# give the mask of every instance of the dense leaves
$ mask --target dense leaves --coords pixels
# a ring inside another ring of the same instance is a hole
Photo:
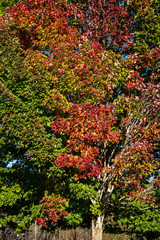
[[[88,1],[75,1],[29,0],[8,8],[5,19],[1,19],[1,43],[2,47],[0,69],[0,73],[2,93],[1,136],[2,189],[1,193],[3,226],[10,221],[23,230],[26,226],[36,219],[38,223],[49,229],[54,228],[59,224],[84,224],[87,216],[92,217],[92,239],[101,240],[103,219],[109,208],[114,209],[114,205],[124,200],[130,210],[136,201],[142,201],[147,208],[158,209],[158,197],[154,191],[148,193],[148,185],[151,176],[157,179],[154,183],[150,183],[150,187],[156,189],[159,182],[159,152],[158,147],[160,135],[159,112],[160,103],[159,86],[159,41],[158,32],[155,21],[159,11],[154,0],[150,1],[104,1],[100,0]],[[142,206],[135,206],[139,219],[144,217]],[[153,31],[153,38],[147,35],[148,29]],[[139,221],[133,216],[133,222]],[[115,199],[111,198],[112,194],[116,195]],[[10,207],[9,215],[6,206]],[[17,215],[17,211],[21,211],[21,215]],[[6,200],[12,197],[12,201]]]
[[[1,59],[0,72],[1,84],[1,140],[0,145],[1,149],[0,153],[1,169],[1,192],[0,196],[1,202],[1,226],[6,224],[12,222],[16,225],[18,230],[24,230],[34,219],[36,217],[31,215],[32,204],[38,204],[40,199],[43,197],[43,191],[50,190],[50,181],[47,176],[47,171],[52,165],[52,159],[56,158],[60,152],[61,144],[61,140],[54,137],[51,132],[50,127],[50,116],[44,115],[43,103],[43,99],[48,94],[46,77],[42,74],[43,70],[41,67],[41,75],[39,70],[39,75],[33,75],[30,70],[30,65],[26,61],[26,57],[24,51],[20,46],[19,41],[15,34],[15,31],[8,28],[7,23],[1,18]]]

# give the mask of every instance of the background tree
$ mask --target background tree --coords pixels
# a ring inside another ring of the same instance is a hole
[[[1,140],[0,145],[1,149],[0,154],[1,170],[1,192],[0,197],[1,201],[1,227],[9,223],[18,230],[25,230],[28,225],[33,221],[40,210],[35,211],[34,205],[38,204],[44,195],[44,191],[50,191],[52,179],[47,175],[50,167],[52,167],[51,159],[56,158],[61,151],[61,140],[54,137],[50,129],[51,116],[44,113],[43,101],[49,93],[49,83],[47,87],[47,77],[43,68],[34,68],[35,75],[31,70],[31,65],[27,62],[25,52],[23,48],[20,44],[15,31],[8,26],[7,22],[1,18],[1,32],[0,36],[1,40],[0,70],[1,88]],[[53,188],[51,191],[53,193]]]

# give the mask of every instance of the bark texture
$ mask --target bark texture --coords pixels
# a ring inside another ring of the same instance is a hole
[[[92,240],[102,240],[103,230],[103,225],[104,215],[99,215],[92,218]]]

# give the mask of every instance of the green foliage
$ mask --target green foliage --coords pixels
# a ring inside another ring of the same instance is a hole
[[[0,15],[5,15],[6,9],[10,6],[14,6],[15,5],[20,1],[18,0],[0,0]]]
[[[66,220],[68,225],[70,226],[74,226],[79,225],[83,222],[83,215],[82,217],[81,213],[73,213],[75,214],[69,213],[67,217],[66,215],[64,218],[64,220]]]
[[[9,187],[4,186],[1,188],[2,192],[0,196],[0,206],[6,206],[4,207],[11,206],[17,202],[17,200],[21,198],[21,189],[19,185],[17,184],[13,184],[15,185],[12,185]]]
[[[86,200],[88,199],[93,200],[98,199],[98,194],[96,190],[96,186],[94,186],[90,184],[82,183],[78,183],[78,182],[76,183],[71,183],[69,186],[71,194],[73,194],[74,195],[76,199],[82,199]]]
[[[53,178],[54,172],[51,178],[48,174],[53,166],[53,161],[61,151],[62,142],[60,138],[56,138],[53,134],[50,126],[51,116],[45,113],[43,101],[49,93],[50,85],[46,79],[48,75],[44,77],[44,68],[36,70],[39,75],[31,73],[29,64],[26,60],[26,55],[15,34],[14,30],[9,29],[5,21],[1,19],[1,32],[0,36],[1,42],[0,65],[1,95],[1,101],[0,106],[1,110],[0,117],[1,121],[0,136],[1,134],[0,151],[1,175],[0,182],[1,188],[0,192],[1,212],[1,226],[9,224],[19,231],[23,231],[40,215],[38,202],[42,199],[45,190],[53,191]],[[38,206],[34,210],[32,215],[33,205]],[[34,213],[37,208],[37,214]]]
[[[149,51],[153,48],[158,47],[160,43],[160,38],[159,34],[160,30],[159,15],[160,8],[159,10],[159,2],[158,0],[154,0],[150,1],[146,0],[148,1],[131,1],[131,4],[127,7],[129,8],[128,10],[134,14],[133,32],[134,38],[134,48],[135,52],[142,54]]]
[[[159,236],[160,238],[160,232],[159,228],[160,222],[160,215],[159,206],[155,207],[145,203],[145,201],[140,201],[122,202],[124,201],[118,203],[116,198],[114,196],[111,201],[111,206],[108,211],[106,217],[106,227],[105,225],[106,230],[108,230],[112,232],[117,232],[121,233],[124,232],[131,236],[131,239],[144,239],[144,237],[149,240],[150,239],[158,239]],[[113,208],[113,202],[117,203],[117,205],[116,207],[116,203]]]
[[[101,203],[98,202],[98,199],[99,195],[97,191],[98,184],[95,184],[94,182],[91,184],[84,183],[78,182],[74,183],[71,183],[69,186],[70,192],[72,196],[73,200],[75,198],[76,201],[83,201],[83,208],[85,205],[85,201],[91,202],[90,207],[88,214],[96,215],[100,213]],[[87,207],[86,210],[84,211],[87,211]]]

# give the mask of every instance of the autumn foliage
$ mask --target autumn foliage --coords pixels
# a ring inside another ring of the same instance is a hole
[[[144,28],[149,22],[149,18],[153,15],[153,22],[158,11],[153,1],[118,1],[114,0],[106,1],[101,0],[83,1],[39,0],[27,0],[7,9],[5,20],[1,18],[1,30],[6,41],[11,42],[11,36],[7,29],[11,29],[16,42],[20,69],[15,69],[18,75],[20,70],[24,75],[15,81],[20,90],[13,89],[14,95],[19,96],[13,100],[19,99],[26,104],[25,111],[29,114],[28,118],[23,116],[22,126],[26,120],[28,124],[16,135],[17,122],[13,122],[17,112],[9,119],[4,113],[2,117],[2,132],[9,133],[20,139],[13,146],[21,150],[28,167],[33,164],[36,169],[37,174],[42,174],[45,178],[43,191],[38,199],[43,206],[42,217],[36,216],[37,222],[45,227],[49,224],[53,225],[64,216],[66,220],[73,217],[74,201],[81,199],[89,201],[90,207],[89,211],[92,217],[92,239],[101,240],[103,220],[108,210],[112,195],[117,191],[120,205],[122,199],[128,201],[139,200],[157,207],[156,197],[148,192],[147,188],[154,188],[159,178],[157,172],[159,168],[158,147],[160,135],[159,112],[160,102],[159,87],[159,63],[160,51],[155,29],[155,45],[151,37],[148,41]],[[72,188],[79,189],[80,184],[92,184],[94,199],[89,195],[85,198],[82,193],[80,198],[77,192],[72,196]],[[3,80],[2,85],[3,98],[13,99],[9,92]],[[153,184],[148,182],[152,175],[156,179]],[[56,185],[59,181],[58,187],[50,188],[50,182]],[[43,197],[45,188],[47,188],[47,197]],[[140,36],[139,26],[145,39]],[[12,130],[7,126],[12,123]],[[5,65],[1,64],[2,72]],[[100,221],[102,226],[97,227]],[[28,106],[32,107],[31,113]],[[25,91],[21,91],[25,85]],[[62,184],[66,180],[66,185]],[[34,94],[35,90],[38,95]],[[68,215],[71,210],[72,214]]]
[[[66,203],[66,200],[61,198],[62,197],[57,197],[53,195],[51,196],[47,196],[43,197],[43,199],[39,202],[42,203],[43,203],[42,217],[36,220],[37,224],[41,225],[41,224],[45,227],[48,223],[49,221],[52,224],[56,223],[62,216],[68,215],[68,213],[64,211],[62,211],[62,208],[65,207]]]

